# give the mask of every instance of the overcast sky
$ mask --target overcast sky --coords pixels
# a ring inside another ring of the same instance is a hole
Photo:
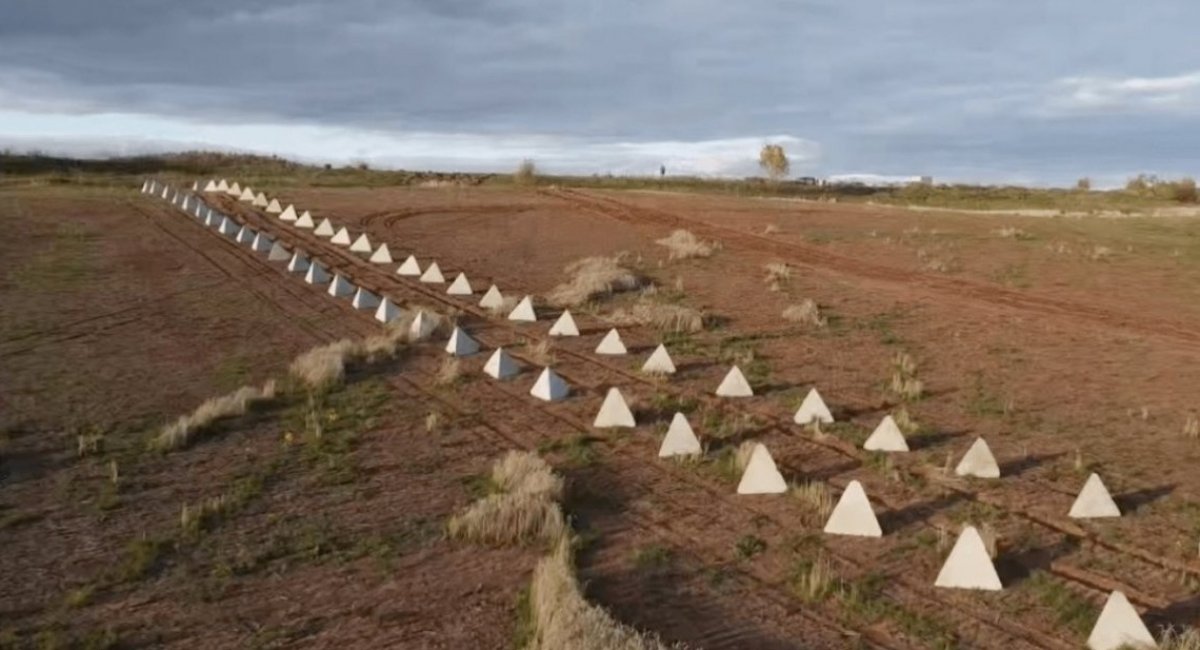
[[[764,142],[781,142],[792,158],[794,176],[863,173],[1038,184],[1068,183],[1085,174],[1106,185],[1142,170],[1167,175],[1195,174],[1200,141],[1200,3],[1183,0],[879,0],[603,0],[595,2],[424,0],[0,0],[0,146],[95,155],[203,147],[249,150],[314,161],[367,161],[379,167],[510,171],[525,156],[551,172],[656,174],[660,162],[672,173],[755,174],[757,151]]]

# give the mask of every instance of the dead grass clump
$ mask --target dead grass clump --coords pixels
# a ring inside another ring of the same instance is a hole
[[[290,373],[311,389],[318,390],[339,384],[344,380],[346,362],[355,348],[354,342],[344,339],[330,344],[313,348],[297,356],[288,368]]]
[[[513,296],[503,296],[500,304],[486,309],[493,315],[506,315],[512,312],[520,301],[520,298]]]
[[[833,568],[827,558],[822,555],[809,565],[806,570],[798,574],[793,583],[793,589],[797,596],[806,602],[820,602],[833,590],[835,579]]]
[[[773,262],[765,265],[766,273],[764,282],[776,286],[781,283],[785,283],[791,279],[792,273],[792,269],[788,264],[781,262]]]
[[[1004,238],[1022,240],[1026,240],[1032,237],[1025,231],[1023,229],[1011,226],[1006,226],[995,231],[994,231],[999,237]]]
[[[978,527],[979,534],[990,557],[994,559],[997,557],[997,533],[994,528],[990,523],[985,522]]]
[[[525,346],[525,353],[533,363],[543,366],[550,366],[555,364],[556,358],[552,348],[552,342],[548,339],[543,339],[539,341],[535,341],[531,339],[526,341]]]
[[[1185,420],[1183,428],[1183,434],[1187,437],[1193,439],[1200,438],[1200,418],[1198,418],[1196,413],[1189,413]]]
[[[804,299],[800,304],[788,306],[782,313],[782,317],[788,321],[818,327],[823,327],[826,323],[826,319],[821,315],[820,310],[816,302],[811,299]]]
[[[462,374],[460,361],[456,358],[452,357],[448,357],[443,360],[435,376],[435,385],[442,387],[450,386],[458,382]]]
[[[808,481],[793,486],[791,493],[799,501],[806,511],[806,518],[810,524],[815,525],[823,523],[831,513],[833,506],[832,496],[824,483],[813,481]]]
[[[781,228],[776,224],[767,224],[764,228],[763,233],[764,235],[777,234],[782,232]]]
[[[641,287],[642,279],[634,273],[621,266],[622,254],[614,257],[590,257],[577,260],[567,265],[563,270],[571,279],[551,290],[547,297],[550,302],[565,307],[581,305],[599,297],[610,295],[614,293],[635,290]]]
[[[1158,646],[1160,650],[1200,650],[1200,633],[1197,629],[1188,627],[1182,628],[1171,627],[1166,630]]]
[[[893,356],[892,363],[893,369],[888,387],[889,391],[904,401],[913,401],[920,398],[923,394],[923,382],[916,376],[917,370],[915,362],[909,354],[904,352],[900,352]]]
[[[533,453],[512,451],[495,463],[492,472],[492,483],[498,491],[475,502],[464,511],[452,517],[448,524],[448,534],[453,538],[491,545],[517,545],[534,541],[553,542],[565,536],[566,522],[558,502],[563,492],[563,482],[542,459]]]
[[[586,601],[574,572],[573,557],[570,540],[564,536],[559,542],[553,553],[539,561],[533,575],[530,592],[530,606],[535,632],[528,646],[529,650],[560,650],[566,648],[574,650],[666,650],[667,646],[653,638],[647,637],[615,620],[604,610]]]
[[[734,459],[734,463],[738,472],[743,472],[748,464],[755,448],[759,444],[754,441],[748,440],[742,442],[738,447]]]
[[[657,240],[656,243],[668,249],[669,253],[668,260],[679,260],[693,258],[708,258],[719,246],[714,242],[703,241],[691,232],[687,230],[680,229],[674,231],[667,237]]]
[[[261,388],[245,386],[229,394],[207,400],[191,413],[180,417],[174,422],[164,427],[160,433],[150,442],[153,448],[164,451],[179,449],[188,445],[196,434],[220,419],[245,414],[252,404],[272,400],[276,394],[275,380],[268,380]]]
[[[701,311],[686,306],[645,301],[641,301],[629,308],[623,308],[614,312],[610,318],[616,325],[643,325],[667,332],[692,333],[702,331],[705,325],[705,316]]]
[[[1094,245],[1091,250],[1088,256],[1091,261],[1105,261],[1111,258],[1114,252],[1109,247],[1100,245]]]

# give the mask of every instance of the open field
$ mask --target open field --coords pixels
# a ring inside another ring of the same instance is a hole
[[[292,357],[316,345],[380,332],[369,311],[358,311],[138,189],[76,183],[0,188],[1,258],[0,294],[0,647],[319,647],[510,648],[529,640],[529,577],[545,547],[489,548],[445,538],[445,522],[482,493],[492,461],[511,448],[538,450],[567,481],[564,509],[579,540],[576,561],[588,598],[630,626],[694,648],[1080,648],[1111,589],[1124,591],[1154,631],[1200,619],[1200,433],[1189,425],[1200,406],[1200,239],[1195,218],[1047,218],[909,211],[867,205],[556,187],[308,187],[262,175],[253,187],[389,246],[398,263],[409,254],[470,278],[476,297],[447,297],[444,286],[418,283],[226,195],[204,194],[207,203],[403,306],[419,305],[456,318],[485,351],[463,359],[456,379],[444,382],[445,330],[385,361],[353,365],[344,384],[314,396],[285,378]],[[824,517],[799,495],[738,496],[734,450],[746,439],[765,443],[787,481],[820,483],[837,496],[852,479],[862,482],[881,522],[883,538],[823,536]],[[619,255],[622,265],[656,287],[571,307],[583,336],[551,341],[554,368],[572,387],[568,400],[546,404],[528,396],[556,310],[542,299],[564,280],[563,268],[582,257]],[[146,448],[159,428],[207,399],[275,377],[282,396],[204,431],[188,447],[167,453]],[[960,526],[969,522],[994,534],[1002,592],[935,589],[934,578]],[[616,313],[640,306],[694,308],[705,316],[701,332],[664,332],[648,324],[621,324],[628,357],[592,353]],[[1125,516],[1082,522],[1065,514],[1090,471],[1099,471]],[[674,411],[684,411],[706,448],[703,458],[685,463],[655,458],[660,439]],[[903,407],[912,420],[909,453],[884,456],[860,448],[882,417]],[[979,435],[987,439],[1002,468],[1001,480],[962,479],[945,470]],[[508,296],[534,295],[540,322],[514,324],[475,306],[492,282]],[[599,431],[590,422],[613,385],[632,403],[638,428]],[[819,434],[793,423],[791,415],[814,386],[839,420]],[[680,228],[712,245],[708,255],[675,260],[659,242]],[[511,352],[524,371],[509,382],[491,381],[480,368],[497,345]],[[756,396],[737,401],[712,396],[734,362],[746,373]],[[657,344],[665,343],[680,371],[667,380],[637,372]],[[899,354],[924,386],[906,400],[887,389]],[[823,325],[785,319],[783,312],[814,300]],[[831,578],[814,589],[813,566],[828,566]]]

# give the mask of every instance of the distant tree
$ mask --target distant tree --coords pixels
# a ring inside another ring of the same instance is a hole
[[[1090,178],[1084,177],[1077,180],[1076,189],[1083,191],[1089,191],[1091,188],[1091,182]]]
[[[1185,177],[1171,184],[1172,188],[1171,194],[1173,200],[1182,203],[1193,203],[1197,202],[1198,196],[1196,181],[1190,177]]]
[[[1126,184],[1126,191],[1135,194],[1146,194],[1152,191],[1154,186],[1158,184],[1158,178],[1153,175],[1148,175],[1144,173],[1128,180]]]
[[[520,163],[514,174],[514,182],[520,185],[531,185],[535,183],[537,172],[534,160],[526,158]]]
[[[787,176],[789,172],[790,164],[782,146],[777,144],[764,144],[760,152],[759,161],[760,167],[765,171],[772,180],[778,180]]]

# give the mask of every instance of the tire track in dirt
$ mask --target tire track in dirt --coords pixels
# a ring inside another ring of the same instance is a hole
[[[1121,313],[1076,302],[1063,301],[965,280],[889,267],[835,254],[812,245],[779,241],[760,235],[681,216],[661,210],[631,205],[611,198],[569,189],[539,190],[543,195],[557,198],[581,210],[635,225],[655,225],[667,228],[685,228],[704,238],[719,240],[729,247],[774,255],[803,267],[828,270],[868,280],[922,290],[964,302],[1007,310],[1015,310],[1057,319],[1067,319],[1072,323],[1083,321],[1103,328],[1123,330],[1170,340],[1185,345],[1194,351],[1200,350],[1200,330],[1186,322],[1140,317],[1136,314]]]
[[[470,215],[493,216],[499,213],[511,216],[534,210],[541,206],[534,204],[495,204],[453,207],[435,207],[394,209],[371,212],[359,218],[357,225],[361,228],[369,228],[374,225],[376,221],[381,221],[384,228],[389,230],[393,229],[402,221],[420,216],[450,214],[459,215]]]

